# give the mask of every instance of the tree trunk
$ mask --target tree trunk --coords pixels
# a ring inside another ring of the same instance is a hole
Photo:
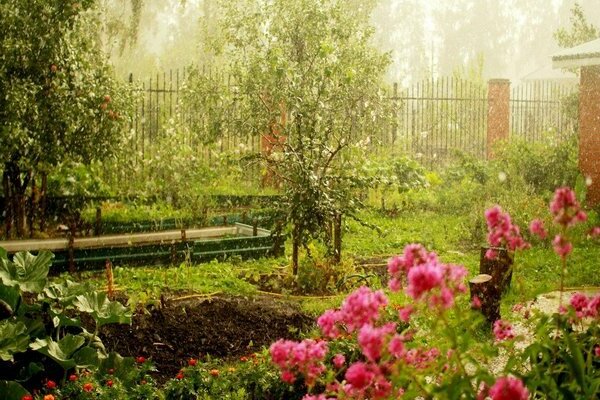
[[[33,238],[35,230],[35,224],[36,212],[39,199],[39,194],[38,189],[36,183],[35,177],[31,177],[31,193],[29,201],[28,216],[28,220],[29,234],[30,238]]]
[[[339,213],[335,215],[334,224],[334,243],[333,256],[333,260],[335,264],[339,264],[341,261],[342,236],[342,215],[343,214]]]
[[[3,173],[3,183],[4,201],[3,210],[5,221],[5,238],[10,239],[12,234],[13,218],[12,214],[11,197],[12,199],[10,188],[9,175],[5,165]]]
[[[14,219],[17,236],[21,238],[25,236],[26,202],[26,198],[25,193],[32,175],[32,170],[28,171],[23,179],[21,178],[22,172],[16,163],[9,162],[5,164],[5,168],[8,172],[9,179],[10,205],[12,208],[11,213]]]
[[[296,276],[298,272],[299,260],[300,237],[299,232],[299,228],[295,225],[292,232],[292,263],[293,275]]]
[[[47,193],[47,172],[42,172],[41,179],[42,179],[40,195],[39,204],[39,228],[41,232],[45,232],[46,228],[46,215]]]
[[[495,286],[500,287],[501,293],[505,293],[510,286],[512,275],[513,256],[507,249],[501,248],[492,248],[497,254],[495,258],[489,260],[486,256],[486,252],[490,248],[486,247],[482,247],[480,255],[480,274],[487,274],[492,276],[492,280]]]
[[[475,303],[474,298],[478,299],[480,303],[480,310],[491,326],[496,320],[500,319],[500,306],[501,288],[495,284],[491,275],[485,274],[480,274],[469,281],[470,292],[473,303]]]

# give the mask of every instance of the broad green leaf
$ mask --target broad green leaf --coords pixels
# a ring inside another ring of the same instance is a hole
[[[0,247],[0,259],[7,259],[8,257],[7,252],[4,248]]]
[[[22,368],[19,372],[17,382],[26,382],[33,376],[39,373],[44,371],[45,369],[43,364],[39,362],[30,362],[27,366]]]
[[[27,350],[29,343],[29,337],[27,334],[27,328],[25,324],[21,322],[13,322],[8,320],[0,321],[0,359],[7,361],[14,361],[13,356],[14,354],[23,352]]]
[[[45,287],[43,292],[46,297],[54,300],[58,300],[63,306],[67,306],[72,304],[77,295],[80,295],[90,291],[89,286],[67,280],[63,283],[52,283]]]
[[[78,368],[94,369],[94,370],[98,368],[100,356],[98,350],[92,347],[86,346],[77,351],[73,356],[73,360],[74,359]]]
[[[45,251],[40,251],[37,257],[28,252],[20,252],[14,255],[12,262],[6,259],[0,259],[0,279],[6,286],[18,286],[21,291],[38,293],[42,291],[46,284],[47,280],[47,275],[54,256],[51,252]]]
[[[18,383],[13,381],[0,381],[0,399],[7,400],[21,400],[23,396],[24,396],[30,393]]]
[[[0,318],[5,318],[13,314],[17,308],[19,304],[21,298],[20,293],[16,288],[0,284]]]
[[[43,354],[51,358],[64,368],[65,370],[76,366],[76,362],[73,358],[73,354],[84,344],[85,340],[82,336],[69,334],[57,342],[53,341],[51,338],[41,339],[36,339],[36,341],[30,345],[30,348]]]
[[[96,322],[97,326],[102,326],[111,323],[131,323],[131,312],[121,304],[117,302],[110,302],[104,293],[93,292],[92,292],[77,296],[73,304],[79,311],[83,312],[90,313]]]

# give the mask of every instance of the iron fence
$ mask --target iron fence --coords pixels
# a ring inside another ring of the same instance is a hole
[[[450,77],[420,81],[406,88],[401,88],[396,84],[390,87],[387,97],[391,103],[393,115],[390,122],[384,123],[375,135],[371,134],[375,149],[402,152],[428,163],[435,163],[445,160],[456,150],[469,153],[478,158],[485,158],[486,152],[488,105],[487,87],[485,83],[469,81]],[[140,94],[132,124],[132,149],[141,158],[149,157],[152,145],[175,122],[189,130],[183,140],[196,147],[199,155],[210,160],[215,153],[243,149],[243,152],[260,152],[260,139],[255,136],[245,137],[237,133],[225,122],[216,129],[223,129],[218,141],[208,146],[193,129],[203,129],[203,117],[212,110],[193,109],[183,98],[187,80],[191,73],[204,74],[209,72],[183,68],[155,75],[136,85]],[[530,141],[542,140],[548,131],[562,138],[576,129],[574,119],[566,110],[566,103],[577,88],[549,82],[534,82],[512,87],[510,98],[510,125],[511,135],[525,138]],[[237,113],[235,104],[229,104],[224,116]],[[222,77],[226,84],[231,85],[230,78]],[[134,77],[130,76],[130,82],[134,83]]]

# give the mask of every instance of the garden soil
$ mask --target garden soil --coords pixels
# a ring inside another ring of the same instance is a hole
[[[103,327],[99,333],[108,351],[115,351],[124,356],[143,356],[151,359],[158,370],[157,379],[161,381],[174,377],[190,358],[202,359],[208,355],[221,358],[230,359],[253,353],[281,338],[298,339],[301,332],[306,332],[314,326],[314,318],[301,312],[296,304],[267,297],[215,297],[207,299],[163,300],[162,307],[152,308],[134,314],[131,326],[117,325]]]

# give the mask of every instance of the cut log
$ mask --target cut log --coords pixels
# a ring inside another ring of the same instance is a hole
[[[494,283],[492,275],[486,274],[480,274],[470,280],[469,284],[471,299],[477,298],[481,304],[479,309],[491,325],[497,320],[500,319],[500,305],[501,289]]]
[[[493,283],[500,288],[502,294],[509,288],[512,277],[513,255],[503,248],[496,248],[482,247],[480,257],[480,274],[484,274],[491,275]],[[490,259],[486,257],[487,250],[492,250],[496,255],[495,257]]]

